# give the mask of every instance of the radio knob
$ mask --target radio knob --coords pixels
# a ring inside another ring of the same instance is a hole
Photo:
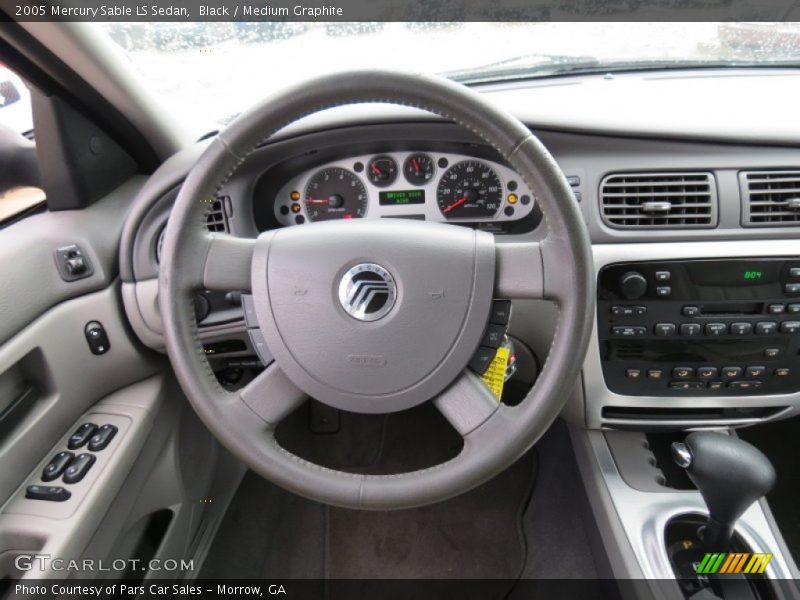
[[[620,279],[620,291],[625,298],[631,300],[637,299],[643,296],[647,290],[647,281],[641,273],[633,271],[624,274]]]

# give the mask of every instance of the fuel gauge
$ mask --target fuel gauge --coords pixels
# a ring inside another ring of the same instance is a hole
[[[392,157],[385,155],[377,156],[370,160],[367,167],[367,175],[370,182],[378,187],[385,187],[391,185],[395,180],[397,176],[397,163]]]

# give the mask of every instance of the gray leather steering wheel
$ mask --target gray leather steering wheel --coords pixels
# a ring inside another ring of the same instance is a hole
[[[322,77],[283,91],[240,116],[211,143],[183,183],[167,225],[161,257],[159,300],[165,327],[166,348],[178,379],[196,412],[221,443],[259,474],[286,489],[312,499],[349,508],[398,509],[436,502],[469,490],[502,471],[532,446],[557,416],[577,382],[593,321],[593,270],[588,233],[564,175],[546,149],[525,126],[466,87],[438,77],[375,71],[356,71]],[[370,102],[391,103],[423,109],[468,128],[500,153],[534,191],[546,219],[547,235],[541,243],[496,242],[492,235],[464,227],[402,220],[325,222],[264,232],[256,240],[206,232],[202,218],[208,202],[247,156],[279,130],[305,116],[336,106]],[[463,449],[455,458],[431,468],[388,476],[354,474],[323,468],[287,452],[273,436],[277,424],[309,396],[343,410],[371,413],[391,413],[431,400],[464,439]],[[465,367],[479,344],[494,298],[550,298],[560,307],[555,336],[540,375],[524,402],[514,408],[498,403],[483,382]],[[194,317],[193,292],[200,289],[252,291],[258,321],[276,361],[235,394],[220,387],[205,357]],[[342,281],[353,267],[374,274],[380,291],[391,285],[396,297],[385,315],[372,321],[353,317],[338,297]]]

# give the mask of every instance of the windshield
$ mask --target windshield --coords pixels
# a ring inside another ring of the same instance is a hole
[[[692,66],[800,65],[800,23],[459,23],[303,23],[294,22],[202,23],[108,23],[101,25],[126,52],[151,89],[174,113],[196,121],[223,124],[256,101],[286,85],[318,75],[356,68],[391,68],[442,74],[467,83],[477,83],[582,72],[602,72],[649,68],[676,68]]]

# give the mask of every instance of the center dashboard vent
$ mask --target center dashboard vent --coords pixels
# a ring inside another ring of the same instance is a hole
[[[786,171],[754,171],[740,172],[739,177],[741,194],[743,201],[743,218],[742,225],[746,227],[792,226],[800,224],[800,170]]]
[[[718,202],[716,184],[713,174],[709,172],[661,172],[657,173],[619,173],[606,176],[600,184],[600,201],[603,220],[608,226],[619,229],[666,229],[689,228],[714,228],[717,224],[717,208]]]

